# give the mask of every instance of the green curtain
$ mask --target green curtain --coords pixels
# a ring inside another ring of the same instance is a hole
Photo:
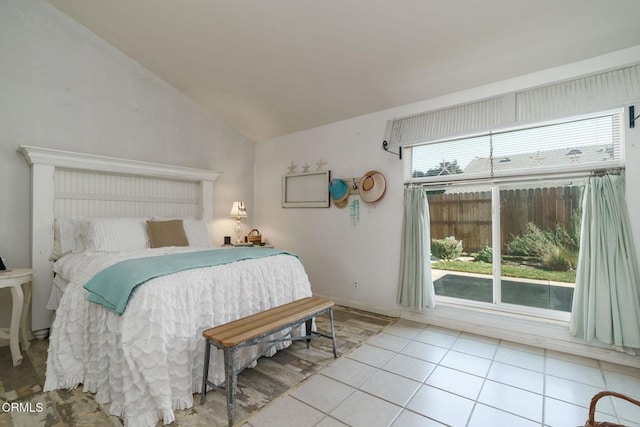
[[[625,198],[625,178],[623,173],[619,175],[594,176],[589,178],[583,197],[583,211],[580,250],[570,326],[570,333],[587,341],[595,340],[620,347],[640,348],[640,278]]]
[[[398,290],[398,303],[413,309],[420,310],[435,307],[435,295],[431,272],[430,257],[430,225],[428,201],[425,190],[421,187],[407,187],[404,192],[404,210],[402,232],[402,241],[400,263],[400,270]]]

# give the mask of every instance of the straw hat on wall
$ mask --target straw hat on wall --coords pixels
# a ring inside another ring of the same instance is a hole
[[[373,203],[381,199],[384,195],[386,188],[386,181],[384,175],[377,171],[369,171],[360,179],[359,189],[360,195],[362,200],[367,203]]]

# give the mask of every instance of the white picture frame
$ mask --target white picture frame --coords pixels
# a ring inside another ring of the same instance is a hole
[[[316,172],[291,174],[284,175],[282,181],[282,208],[328,208],[330,204],[329,192],[328,188],[330,179],[330,171],[320,171]]]

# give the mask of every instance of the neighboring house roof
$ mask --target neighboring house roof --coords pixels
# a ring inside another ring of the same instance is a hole
[[[494,157],[494,171],[499,172],[509,170],[524,170],[542,165],[552,167],[565,166],[569,167],[581,163],[609,161],[614,159],[613,147],[610,145],[598,145],[580,146],[576,147],[550,150],[546,150],[499,157]],[[478,157],[470,161],[463,173],[468,174],[474,173],[479,174],[490,171],[490,159],[487,157]],[[468,186],[462,185],[447,189],[445,193],[465,193],[483,191],[477,186]],[[549,187],[545,182],[540,182],[535,185],[530,183],[525,185],[528,188]]]
[[[613,160],[613,149],[611,145],[591,145],[541,151],[498,157],[494,157],[494,172],[509,170],[526,169],[542,165],[550,167],[565,166],[570,166],[581,163],[599,162]],[[479,173],[490,171],[490,159],[487,157],[479,157],[472,160],[464,170],[464,174]]]

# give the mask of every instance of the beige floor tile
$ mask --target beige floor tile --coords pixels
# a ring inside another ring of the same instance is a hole
[[[494,362],[491,367],[487,376],[488,379],[508,385],[519,388],[539,394],[542,394],[544,389],[544,376],[542,373],[529,370],[515,366],[501,363],[499,362]]]
[[[436,364],[412,357],[401,354],[397,354],[388,362],[383,366],[383,370],[394,373],[419,382],[423,382],[436,366]]]
[[[337,406],[352,393],[356,389],[323,375],[316,375],[307,380],[289,395],[327,414]]]
[[[353,387],[358,387],[370,376],[377,371],[377,368],[371,366],[348,358],[341,358],[333,364],[322,371],[322,375],[324,375],[344,383]]]
[[[357,391],[351,395],[340,405],[330,413],[331,416],[353,427],[386,427],[394,420],[401,410],[401,407],[360,391]]]
[[[427,379],[425,384],[465,397],[472,400],[476,400],[482,386],[484,379],[480,377],[442,366],[438,366]]]
[[[433,363],[439,363],[447,352],[447,350],[443,348],[436,346],[415,341],[413,341],[404,348],[400,353],[423,360]]]
[[[482,390],[478,399],[480,403],[529,419],[536,422],[542,422],[542,417],[543,397],[537,394],[499,383],[493,381],[487,380],[483,386]]]
[[[569,403],[587,408],[589,407],[592,397],[603,390],[600,388],[553,376],[547,375],[545,378],[545,396]],[[608,397],[604,397],[599,400],[597,404],[598,411],[613,415],[615,415],[612,400]]]
[[[520,427],[539,427],[540,423],[535,422],[509,413],[504,411],[481,404],[476,404],[467,427],[480,427],[497,426]]]
[[[367,344],[383,348],[392,351],[397,352],[401,350],[408,344],[412,341],[411,340],[401,337],[394,335],[382,333],[370,338],[367,342]]]
[[[551,375],[570,380],[587,384],[604,389],[605,385],[603,375],[599,368],[562,359],[547,357],[545,363],[545,373]]]
[[[545,408],[544,417],[544,422],[545,426],[554,427],[579,426],[584,425],[588,418],[588,409],[584,407],[571,404],[547,397],[544,401]],[[615,423],[619,422],[616,417],[601,413],[596,412],[594,420],[599,422],[606,421]]]
[[[500,346],[497,350],[493,360],[503,363],[523,368],[540,372],[544,372],[544,355],[521,350],[508,347]]]
[[[491,365],[491,360],[476,356],[451,350],[444,356],[444,357],[440,363],[441,365],[465,372],[482,377],[485,377]]]
[[[451,349],[461,352],[489,359],[493,359],[495,353],[497,348],[497,343],[491,342],[485,342],[467,338],[460,337],[454,344]]]
[[[348,354],[347,358],[376,367],[381,367],[391,359],[396,354],[394,352],[377,347],[365,344]]]
[[[404,406],[409,400],[421,385],[421,383],[409,379],[386,371],[380,370],[373,374],[359,389],[380,398],[400,406]]]
[[[384,333],[390,334],[398,336],[409,339],[414,339],[426,326],[422,324],[401,319],[392,325],[389,326],[384,329]]]
[[[437,331],[427,328],[418,334],[415,338],[415,340],[425,343],[449,349],[453,345],[457,338],[457,336]]]
[[[393,427],[442,427],[446,425],[441,423],[411,411],[404,409],[400,414],[393,423]]]
[[[273,402],[247,421],[254,427],[271,427],[275,426],[282,427],[297,427],[314,426],[323,419],[325,415],[321,412],[289,396],[285,396]]]
[[[447,425],[456,426],[465,426],[468,420],[474,405],[473,401],[451,393],[427,385],[423,385],[418,391],[407,405],[407,408],[411,410]]]

